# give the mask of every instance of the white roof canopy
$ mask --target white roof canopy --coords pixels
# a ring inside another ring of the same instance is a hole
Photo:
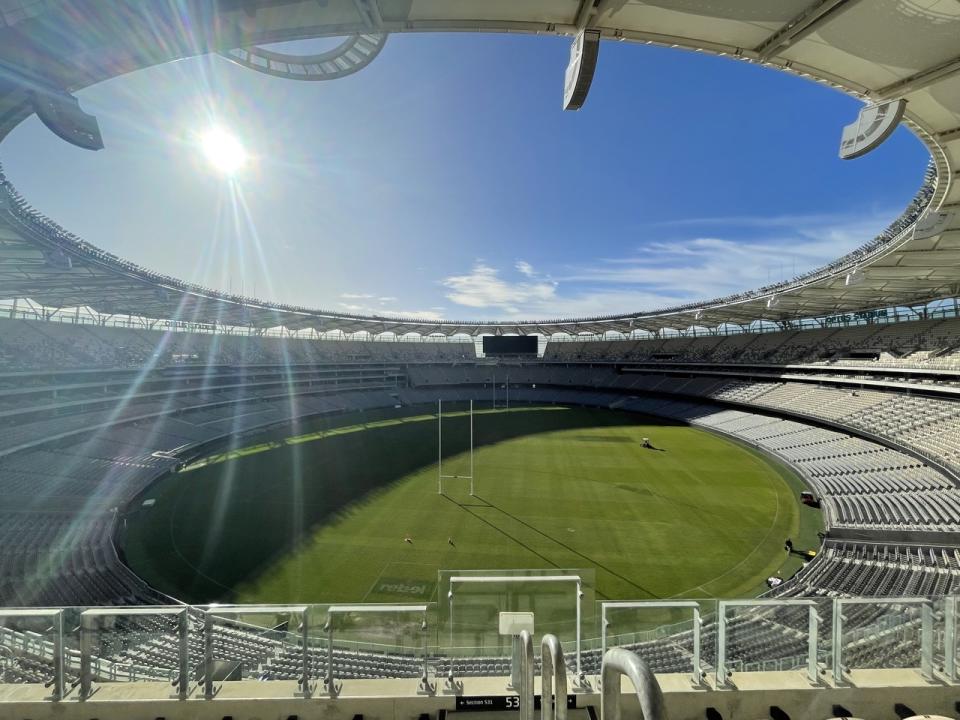
[[[573,36],[581,28],[597,29],[605,40],[652,43],[724,55],[798,74],[848,92],[869,103],[906,99],[905,121],[931,151],[934,176],[906,225],[862,253],[814,274],[738,296],[657,311],[626,312],[615,317],[523,322],[465,322],[354,316],[231,296],[158,275],[114,257],[26,215],[26,210],[0,207],[0,297],[28,297],[49,307],[89,306],[98,312],[227,325],[403,334],[594,333],[771,321],[923,302],[960,294],[960,189],[960,0],[471,0],[330,0],[324,4],[303,0],[226,0],[182,5],[196,14],[189,22],[169,16],[172,4],[119,1],[86,6],[85,25],[76,25],[70,4],[1,0],[0,17],[0,138],[33,111],[25,83],[49,85],[72,91],[118,74],[191,55],[300,38],[350,34],[443,31],[531,33]],[[918,232],[911,225],[922,209],[944,213]],[[559,107],[565,69],[558,66],[556,76]]]

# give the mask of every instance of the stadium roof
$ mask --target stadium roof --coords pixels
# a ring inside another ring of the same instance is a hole
[[[219,51],[257,71],[303,80],[333,78],[361,69],[375,58],[389,33],[438,31],[503,32],[574,36],[580,29],[597,30],[605,40],[658,44],[724,55],[798,74],[843,90],[871,104],[906,99],[904,121],[930,149],[932,172],[912,205],[890,230],[843,259],[793,280],[734,296],[674,308],[599,318],[520,322],[465,322],[361,316],[299,308],[224,294],[149,272],[79,240],[19,202],[9,183],[0,197],[0,297],[26,297],[52,308],[87,306],[102,314],[251,327],[432,334],[544,333],[595,333],[772,321],[926,302],[960,293],[960,0],[483,0],[0,0],[0,139],[35,110],[34,97],[74,91],[110,77],[187,56]],[[258,45],[303,38],[354,35],[340,50],[299,60],[258,50]],[[77,142],[69,127],[69,104],[58,98],[66,126],[54,131]],[[558,67],[554,81],[561,90],[565,69]],[[100,136],[81,138],[95,148]]]

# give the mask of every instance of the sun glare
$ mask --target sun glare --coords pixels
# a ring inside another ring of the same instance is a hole
[[[213,127],[200,136],[200,147],[210,166],[223,175],[232,175],[238,172],[246,165],[248,158],[247,153],[240,141],[232,134],[220,127]]]

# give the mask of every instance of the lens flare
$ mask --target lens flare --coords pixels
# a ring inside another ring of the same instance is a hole
[[[237,137],[221,127],[212,127],[200,136],[199,141],[200,148],[210,166],[219,173],[229,176],[237,173],[247,164],[248,160],[247,152]]]

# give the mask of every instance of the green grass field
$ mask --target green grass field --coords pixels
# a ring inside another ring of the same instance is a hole
[[[128,508],[122,545],[128,565],[156,588],[190,602],[228,601],[257,602],[405,601],[434,599],[440,569],[593,569],[596,599],[745,596],[762,591],[764,578],[780,570],[789,575],[799,562],[785,557],[783,542],[788,535],[801,547],[815,547],[820,514],[797,504],[801,482],[787,469],[746,447],[705,431],[619,411],[560,407],[523,407],[505,411],[480,411],[475,416],[476,497],[469,497],[467,480],[446,480],[446,497],[437,494],[437,423],[430,407],[322,418],[210,457],[160,481],[142,497],[155,499],[155,506]],[[467,474],[467,417],[461,413],[444,418],[444,473]],[[641,448],[642,437],[650,437],[658,450]]]

